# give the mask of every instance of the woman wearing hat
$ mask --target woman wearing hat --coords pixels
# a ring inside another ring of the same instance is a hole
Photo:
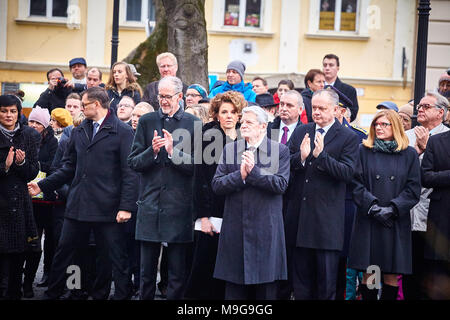
[[[68,110],[64,108],[56,108],[52,110],[50,122],[52,129],[53,127],[54,135],[57,139],[59,141],[63,133],[63,129],[73,124],[72,116]]]
[[[39,135],[30,127],[21,125],[19,121],[21,113],[21,101],[13,95],[0,95],[0,102],[0,265],[7,264],[9,267],[7,276],[8,280],[7,290],[4,295],[7,299],[20,299],[22,295],[21,289],[22,279],[22,271],[24,259],[24,252],[29,245],[37,245],[37,232],[32,210],[31,198],[28,193],[27,183],[36,177],[39,171],[38,156],[38,143]]]
[[[359,146],[359,160],[355,171],[353,197],[358,208],[356,214],[349,252],[349,267],[363,272],[363,280],[360,286],[360,291],[364,300],[376,300],[380,283],[374,283],[375,287],[371,288],[369,280],[370,272],[367,267],[377,266],[382,274],[384,282],[382,288],[381,300],[396,300],[398,292],[398,274],[412,274],[411,237],[411,223],[410,210],[418,203],[421,189],[419,160],[417,154],[413,148],[408,146],[408,139],[404,132],[400,119],[394,110],[382,110],[374,118],[371,124],[368,138]],[[370,278],[377,280],[377,275]]]
[[[189,86],[187,90],[185,95],[186,101],[186,106],[189,107],[194,106],[192,105],[198,104],[201,99],[206,99],[208,95],[206,89],[202,86],[198,84],[194,84]]]
[[[38,285],[41,286],[46,286],[53,258],[55,246],[52,218],[52,211],[54,196],[46,194],[39,198],[33,198],[33,212],[37,227],[40,240],[45,229],[44,254],[44,273],[42,279]],[[38,156],[40,172],[48,175],[56,152],[58,147],[58,141],[54,134],[52,127],[50,125],[50,115],[47,109],[36,107],[31,111],[28,121],[30,127],[34,129],[39,133],[41,137]],[[24,272],[23,293],[25,298],[32,298],[34,294],[32,287],[41,257],[42,251],[40,247],[28,251],[25,258],[26,262]],[[56,110],[61,108],[57,108],[52,111],[52,113]]]

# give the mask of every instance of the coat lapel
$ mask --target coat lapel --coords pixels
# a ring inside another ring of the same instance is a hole
[[[342,128],[341,125],[338,120],[335,120],[334,124],[332,125],[326,134],[324,140],[324,147],[329,143],[336,137],[339,132],[340,129]]]

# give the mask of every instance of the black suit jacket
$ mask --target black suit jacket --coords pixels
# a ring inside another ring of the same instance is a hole
[[[288,193],[288,204],[286,216],[286,236],[288,245],[300,247],[330,250],[342,250],[344,238],[345,194],[346,186],[352,179],[357,158],[358,140],[355,134],[349,129],[341,125],[337,119],[325,136],[323,150],[317,158],[313,157],[315,130],[315,123],[308,123],[297,128],[292,135],[289,142],[289,146],[291,157],[291,176]],[[311,139],[311,152],[302,166],[300,155],[300,145],[307,132]]]
[[[279,116],[277,116],[273,121],[268,124],[267,129],[267,137],[277,142],[278,142],[280,132],[281,120]],[[297,124],[296,128],[302,125],[302,123],[299,118]],[[292,134],[293,134],[292,132],[291,136],[292,138]]]
[[[359,109],[356,90],[354,87],[348,84],[344,83],[337,77],[333,87],[335,87],[344,94],[352,101],[353,105],[353,106],[349,107],[351,111],[351,122],[355,120],[357,116]]]

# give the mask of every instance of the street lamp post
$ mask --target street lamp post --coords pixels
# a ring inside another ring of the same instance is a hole
[[[111,58],[111,67],[117,60],[118,45],[119,41],[118,31],[119,10],[120,0],[114,0],[113,15],[112,39],[111,41],[112,45]]]
[[[416,66],[414,82],[415,83],[414,94],[414,113],[412,121],[412,125],[413,127],[417,125],[417,106],[425,91],[426,75],[427,46],[428,44],[428,32],[429,12],[431,9],[430,4],[430,0],[420,0],[418,10],[418,30],[417,39],[416,62]]]

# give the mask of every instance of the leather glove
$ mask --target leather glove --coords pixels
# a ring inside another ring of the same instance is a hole
[[[395,218],[396,213],[394,208],[393,206],[385,207],[381,207],[376,204],[374,204],[369,211],[369,215],[370,215],[379,222],[385,227],[390,228],[392,228],[394,223],[392,218]]]

